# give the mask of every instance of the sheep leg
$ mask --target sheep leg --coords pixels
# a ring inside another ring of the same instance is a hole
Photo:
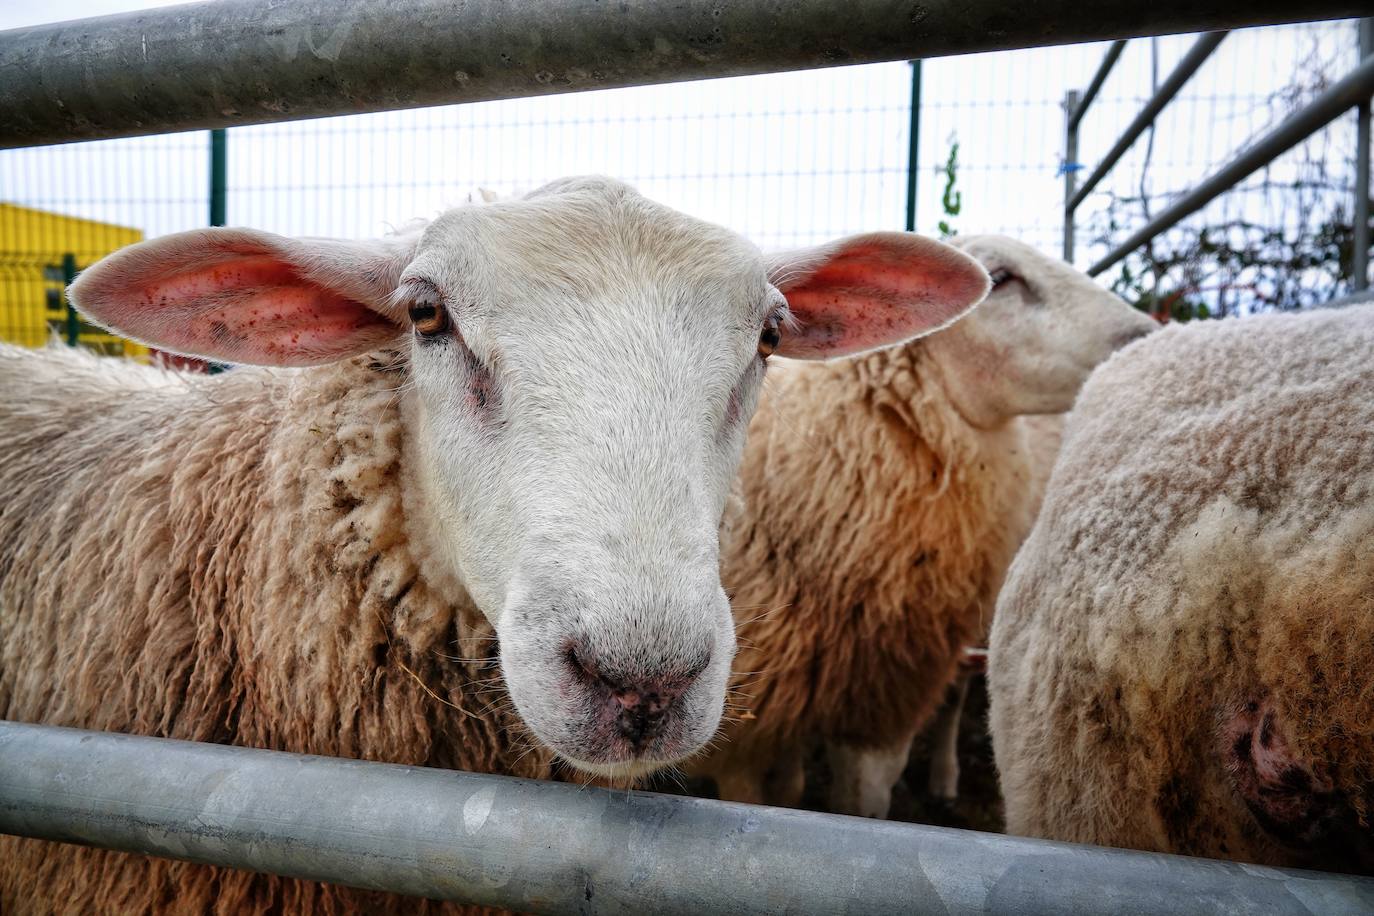
[[[784,807],[795,808],[800,806],[805,787],[805,775],[803,757],[801,751],[788,751],[779,755],[772,768],[768,771],[765,784],[765,793],[768,804]]]
[[[933,742],[928,783],[928,792],[931,797],[948,801],[957,799],[960,770],[957,745],[961,715],[970,687],[972,672],[962,671],[956,679],[947,701],[940,710],[932,727]]]
[[[877,818],[886,818],[890,807],[893,787],[905,769],[914,732],[909,732],[890,745],[875,747],[860,747],[831,743],[827,747],[832,779],[829,804],[831,812]]]
[[[728,768],[713,774],[717,787],[718,796],[721,800],[754,804],[765,804],[765,783],[766,769],[733,765]]]

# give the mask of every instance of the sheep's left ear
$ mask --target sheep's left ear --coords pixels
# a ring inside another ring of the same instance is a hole
[[[986,271],[977,261],[949,245],[909,233],[883,232],[854,236],[816,248],[795,250],[769,256],[769,279],[786,298],[798,326],[785,330],[777,355],[802,359],[820,359],[850,355],[903,342],[939,329],[956,320],[983,299],[991,286]]]

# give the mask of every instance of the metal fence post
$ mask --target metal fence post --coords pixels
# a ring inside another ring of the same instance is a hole
[[[1370,214],[1371,101],[1366,96],[1357,107],[1357,139],[1355,192],[1353,228],[1352,290],[1358,292],[1369,288]],[[1364,18],[1357,24],[1359,59],[1364,62],[1374,51],[1374,18]]]
[[[212,129],[210,133],[210,175],[209,226],[225,226],[227,218],[227,134],[225,129]],[[225,366],[214,362],[207,362],[207,370],[209,374],[217,374],[224,371]]]
[[[70,286],[74,282],[77,272],[75,255],[69,252],[64,254],[62,258],[63,292],[63,300],[66,311],[66,329],[67,345],[76,346],[79,340],[79,316],[71,302],[67,292]]]
[[[918,181],[922,62],[918,59],[911,61],[912,75],[910,110],[909,145],[907,172],[906,215],[905,230],[911,232],[915,232]]]
[[[227,156],[226,133],[225,129],[215,129],[210,131],[210,175],[209,226],[226,226],[226,190]]]
[[[1075,116],[1080,103],[1080,93],[1076,90],[1068,90],[1063,103],[1066,120],[1066,126],[1063,168],[1065,187],[1065,200],[1063,242],[1063,256],[1065,261],[1072,264],[1074,259],[1075,235],[1074,203],[1078,158],[1079,121]]]

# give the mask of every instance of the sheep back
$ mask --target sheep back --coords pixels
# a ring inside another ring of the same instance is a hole
[[[1374,308],[1174,325],[1125,349],[1097,370],[1080,396],[1038,520],[1013,565],[997,605],[990,656],[991,725],[1011,833],[1265,863],[1370,870],[1368,810],[1374,767],[1374,532]]]

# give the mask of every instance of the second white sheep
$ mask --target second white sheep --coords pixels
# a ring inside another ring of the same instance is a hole
[[[1044,485],[1047,458],[1020,417],[1066,412],[1090,371],[1117,348],[1151,331],[1156,324],[1070,267],[1006,237],[963,238],[957,244],[984,264],[996,285],[985,302],[961,323],[921,341],[826,365],[789,365],[772,380],[752,426],[740,477],[745,509],[728,527],[722,580],[732,592],[741,649],[736,664],[734,721],[724,727],[721,744],[695,771],[714,777],[724,799],[796,805],[803,791],[802,759],[816,741],[827,745],[833,773],[830,807],[841,813],[885,817],[914,735],[938,708],[965,646],[983,639],[1002,577],[1031,523]]]

